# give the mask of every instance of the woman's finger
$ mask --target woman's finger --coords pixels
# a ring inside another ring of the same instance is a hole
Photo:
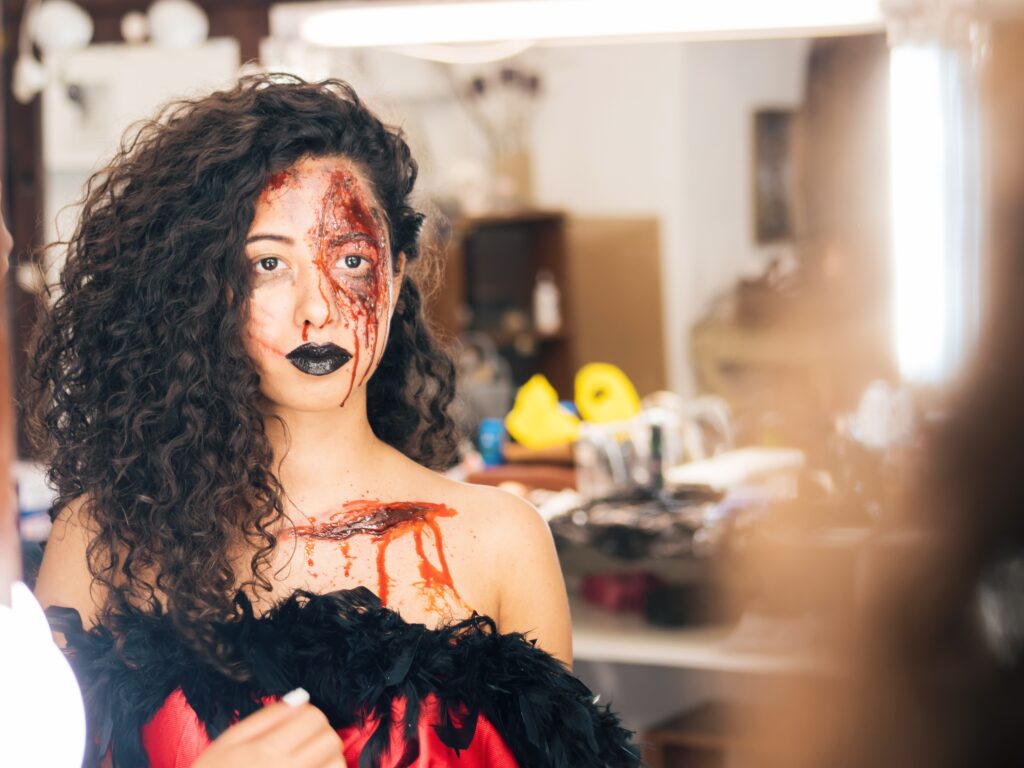
[[[343,743],[335,731],[328,726],[302,744],[298,746],[294,754],[297,764],[315,766],[319,768],[338,768],[346,765],[343,755]]]
[[[304,689],[298,688],[282,697],[281,701],[269,705],[246,717],[226,730],[216,741],[226,744],[240,743],[266,733],[299,714],[304,706],[308,706],[308,694]]]
[[[292,755],[297,754],[305,744],[321,735],[326,735],[340,745],[340,739],[337,734],[330,726],[325,716],[319,709],[308,704],[303,704],[296,712],[294,716],[281,721],[259,737],[263,741],[281,754]]]

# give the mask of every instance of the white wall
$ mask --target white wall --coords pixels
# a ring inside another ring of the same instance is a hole
[[[683,209],[681,258],[686,270],[675,279],[690,282],[693,303],[674,319],[686,326],[706,311],[708,302],[729,289],[743,272],[763,266],[773,250],[755,244],[752,184],[752,114],[759,108],[796,107],[802,102],[810,40],[773,40],[698,44],[687,45],[681,96],[685,111],[683,118],[683,171],[686,181],[686,200]]]
[[[716,297],[729,288],[743,271],[764,262],[766,254],[753,241],[750,128],[754,109],[798,105],[802,97],[808,40],[775,40],[549,49],[537,60],[545,62],[546,94],[534,131],[535,176],[539,203],[589,215],[655,214],[662,220],[663,275],[666,357],[670,385],[679,392],[693,391],[689,354],[689,329]]]
[[[47,61],[51,70],[63,75],[50,80],[42,95],[42,156],[44,175],[43,233],[46,244],[70,237],[77,223],[85,185],[92,174],[111,160],[129,126],[152,117],[161,106],[173,99],[195,97],[231,84],[238,72],[240,63],[239,43],[233,38],[213,38],[196,47],[181,49],[163,49],[153,45],[97,44],[69,54],[65,59]],[[65,258],[62,248],[50,252],[46,258],[47,284],[56,283]],[[77,85],[82,100],[75,102],[69,98],[68,85]]]

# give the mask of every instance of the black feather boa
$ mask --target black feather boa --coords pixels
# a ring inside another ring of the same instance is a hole
[[[133,768],[147,765],[140,730],[179,686],[213,739],[233,721],[260,708],[262,697],[280,695],[302,685],[336,728],[363,723],[362,713],[374,713],[381,720],[360,756],[360,766],[377,766],[389,740],[391,704],[396,697],[406,698],[406,722],[415,724],[422,701],[432,693],[440,703],[441,721],[436,727],[441,742],[455,749],[465,749],[473,738],[478,714],[488,719],[503,737],[521,766],[563,768],[639,766],[640,762],[630,736],[607,706],[598,708],[589,689],[556,660],[519,634],[499,634],[492,619],[479,615],[437,630],[406,622],[365,587],[322,595],[300,591],[258,618],[246,597],[237,597],[242,619],[216,626],[217,637],[227,646],[237,650],[252,678],[239,683],[218,671],[184,646],[165,615],[136,612],[119,615],[108,624],[84,631],[77,610],[57,607],[47,610],[52,627],[66,636],[68,657],[83,689],[91,739],[86,765],[95,765],[111,747],[116,768]],[[406,755],[416,756],[417,744],[407,744]]]

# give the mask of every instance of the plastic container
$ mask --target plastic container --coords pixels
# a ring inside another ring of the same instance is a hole
[[[497,466],[504,462],[503,449],[505,434],[505,427],[502,419],[494,418],[486,418],[481,421],[478,438],[478,449],[486,466]]]

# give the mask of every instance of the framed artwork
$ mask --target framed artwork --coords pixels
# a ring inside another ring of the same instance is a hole
[[[753,122],[753,181],[755,228],[755,241],[760,244],[772,243],[791,239],[793,234],[793,191],[794,187],[793,138],[795,119],[795,111],[785,109],[764,109],[755,112]]]

